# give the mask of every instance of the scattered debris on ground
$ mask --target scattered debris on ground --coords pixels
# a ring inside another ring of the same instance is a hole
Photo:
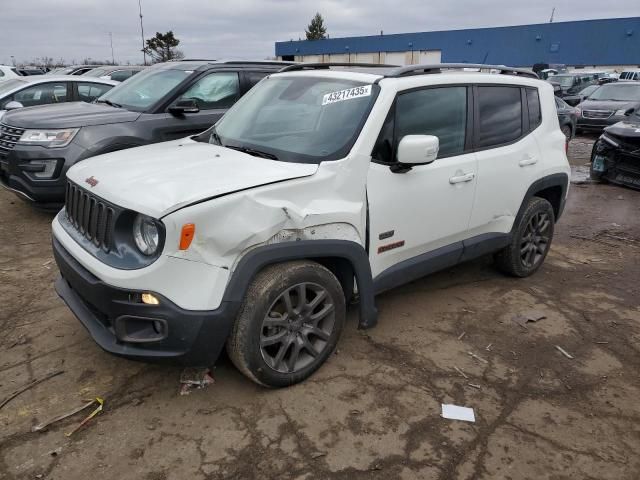
[[[0,409],[1,409],[12,400],[28,390],[45,381],[64,373],[62,369],[48,374],[47,375],[28,384],[22,387],[10,395],[1,402],[0,403]]]
[[[96,400],[91,400],[86,403],[66,413],[59,415],[39,424],[32,427],[32,432],[44,431],[51,425],[65,419],[70,417],[84,410],[94,404]]]
[[[101,397],[97,397],[90,403],[93,404],[97,403],[98,407],[90,414],[75,428],[71,431],[65,434],[65,436],[70,437],[79,430],[93,418],[97,415],[103,411],[104,401]]]
[[[475,422],[475,414],[473,408],[464,407],[448,404],[441,404],[442,410],[441,416],[447,419],[458,420],[470,422]]]
[[[216,382],[212,376],[210,369],[206,367],[194,367],[192,368],[185,368],[181,374],[180,379],[181,388],[180,389],[180,395],[186,395],[190,394],[192,390],[202,389]]]
[[[527,330],[527,323],[532,322],[534,323],[546,318],[545,314],[537,310],[531,310],[516,315],[512,317],[512,321],[523,328]]]
[[[556,344],[556,349],[560,351],[563,355],[569,359],[574,359],[574,357],[561,347],[557,345]]]

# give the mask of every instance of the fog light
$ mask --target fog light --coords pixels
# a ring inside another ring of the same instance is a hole
[[[153,295],[154,294],[148,293],[142,293],[141,297],[142,303],[150,305],[157,305],[160,303],[158,298]]]

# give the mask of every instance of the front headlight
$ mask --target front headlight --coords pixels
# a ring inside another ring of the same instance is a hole
[[[54,148],[55,147],[65,147],[71,142],[79,130],[79,128],[70,128],[72,129],[30,130],[26,130],[19,139],[18,143],[30,145],[37,145]]]
[[[153,255],[157,252],[160,237],[159,230],[156,220],[146,215],[138,214],[135,218],[133,225],[133,235],[137,248],[144,254],[149,256]]]

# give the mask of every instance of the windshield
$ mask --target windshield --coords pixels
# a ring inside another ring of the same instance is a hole
[[[0,82],[0,98],[5,94],[13,90],[18,87],[27,84],[25,83],[28,83],[23,80],[17,79],[13,79],[2,82]]]
[[[377,95],[378,87],[360,82],[347,80],[296,76],[292,77],[272,77],[265,79],[240,100],[212,129],[209,141],[263,156],[280,160],[303,163],[318,163],[323,160],[335,160],[345,156],[353,144]]]
[[[617,84],[606,84],[601,87],[588,98],[591,100],[600,100],[623,101],[640,101],[640,84],[636,85],[632,84]]]
[[[104,68],[95,68],[85,73],[84,76],[89,77],[98,77],[102,76],[106,74],[108,70]]]
[[[591,95],[593,92],[599,88],[599,85],[592,85],[585,88],[581,91],[579,95],[587,97]]]
[[[560,84],[563,87],[570,87],[573,85],[575,77],[570,75],[556,75],[551,78],[551,82]]]
[[[151,107],[159,101],[173,89],[187,78],[193,72],[176,69],[150,69],[136,75],[127,81],[120,84],[99,98],[97,102],[109,102],[115,105],[134,111],[144,111]]]

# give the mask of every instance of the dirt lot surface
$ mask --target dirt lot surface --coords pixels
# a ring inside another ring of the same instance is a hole
[[[52,283],[57,274],[50,247],[50,215],[37,212],[8,193],[0,191],[0,401],[20,387],[59,369],[65,372],[26,391],[0,409],[0,479],[255,479],[580,479],[640,479],[640,223],[640,192],[606,185],[574,184],[547,263],[534,277],[522,280],[503,277],[484,259],[443,272],[379,296],[380,326],[365,332],[356,330],[357,312],[352,308],[338,351],[318,373],[302,385],[276,391],[259,388],[240,375],[224,357],[214,369],[215,384],[186,396],[178,396],[180,368],[134,363],[104,354],[54,293]],[[105,411],[69,439],[65,436],[88,412],[59,422],[43,433],[31,433],[31,427],[97,396],[105,397]],[[442,402],[474,408],[476,424],[447,420],[439,415]],[[593,138],[580,137],[571,143],[572,164],[581,167],[587,161]],[[521,328],[511,317],[533,309],[547,317]],[[566,358],[556,345],[575,358]]]

